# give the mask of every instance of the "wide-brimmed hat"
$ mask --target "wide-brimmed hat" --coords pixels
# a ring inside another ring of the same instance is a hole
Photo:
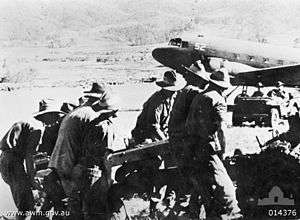
[[[41,117],[41,116],[46,114],[49,113],[63,114],[64,115],[67,113],[61,110],[61,105],[62,104],[53,99],[42,99],[39,103],[39,111],[34,113],[33,112],[33,117],[37,119]]]
[[[178,74],[173,71],[166,71],[164,74],[163,79],[159,81],[156,82],[156,84],[164,89],[171,91],[177,91],[183,89],[186,84],[186,82],[184,78],[179,74]]]
[[[217,71],[213,72],[210,76],[210,77],[209,81],[223,88],[229,88],[231,86],[230,81],[229,75],[227,69],[223,68],[222,68]]]
[[[89,98],[97,98],[89,105],[93,106],[97,105],[103,107],[101,108],[113,110],[118,109],[119,105],[118,107],[119,100],[117,96],[112,92],[110,87],[109,87],[104,84],[99,84],[95,82],[92,85],[92,86],[91,90],[87,91],[84,91],[85,95],[82,97],[81,98],[83,103],[81,105],[89,101]],[[83,100],[86,98],[88,100]]]
[[[184,67],[187,72],[193,74],[193,75],[202,79],[206,81],[209,81],[210,77],[210,74],[209,73],[205,71],[204,67],[200,60],[194,63],[189,67]]]
[[[85,91],[84,92],[86,95],[85,96],[100,98],[101,98],[103,94],[107,89],[105,85],[106,84],[100,84],[96,82],[95,81],[92,85],[92,86],[91,90]]]
[[[97,104],[102,107],[109,110],[114,110],[119,109],[119,101],[120,101],[118,97],[110,91],[106,91],[106,93],[105,91],[102,97]]]

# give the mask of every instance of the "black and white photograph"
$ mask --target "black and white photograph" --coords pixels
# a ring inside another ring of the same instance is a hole
[[[300,1],[296,0],[0,0],[0,220],[245,220],[289,220],[300,219]]]

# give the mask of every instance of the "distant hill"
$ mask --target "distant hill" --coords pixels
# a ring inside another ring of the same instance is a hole
[[[125,42],[131,45],[139,45],[163,42],[186,31],[194,31],[228,37],[257,41],[279,41],[284,44],[300,44],[300,1],[294,0],[180,0],[62,0],[1,0],[0,9],[0,41],[9,44],[22,44],[26,43],[45,44],[51,47],[66,47],[86,41],[106,39],[107,40]]]

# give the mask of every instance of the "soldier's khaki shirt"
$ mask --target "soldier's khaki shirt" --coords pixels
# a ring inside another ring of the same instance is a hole
[[[106,148],[111,147],[111,143],[112,138],[108,137],[113,132],[108,129],[108,122],[100,122],[100,124],[94,125],[91,126],[92,121],[98,118],[100,114],[96,112],[89,106],[83,106],[78,108],[66,115],[62,122],[58,133],[58,137],[52,154],[50,159],[49,166],[51,168],[55,168],[61,176],[71,179],[71,175],[73,167],[77,164],[80,163],[86,152],[97,152],[97,148],[101,151]],[[96,157],[97,155],[96,153],[92,154]]]
[[[170,138],[174,137],[178,138],[182,138],[186,136],[186,131],[185,127],[186,121],[190,108],[190,106],[195,96],[201,92],[203,90],[201,90],[197,87],[192,85],[188,85],[180,91],[175,98],[172,110],[170,114],[170,116],[168,128]]]
[[[0,150],[3,151],[10,151],[15,153],[21,160],[25,158],[26,154],[30,154],[32,155],[35,153],[38,146],[40,142],[43,131],[43,128],[41,124],[33,120],[31,121],[22,121],[14,123],[4,136],[2,140],[0,142]]]
[[[190,109],[187,119],[186,124],[186,128],[188,135],[198,138],[206,142],[215,142],[217,146],[214,147],[218,148],[226,146],[219,146],[223,141],[224,137],[220,137],[219,133],[221,128],[221,124],[225,122],[225,116],[227,109],[226,103],[224,98],[220,94],[215,91],[211,90],[212,91],[206,91],[197,95],[193,100]]]
[[[144,139],[161,140],[168,138],[168,126],[170,114],[174,101],[175,95],[176,97],[176,92],[172,92],[161,89],[153,94],[143,105],[143,109],[137,120],[135,128],[132,131],[132,135],[135,140],[143,141]]]

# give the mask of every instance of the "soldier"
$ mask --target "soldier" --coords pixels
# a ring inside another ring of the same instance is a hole
[[[52,152],[55,145],[58,134],[58,132],[61,122],[63,118],[66,114],[66,112],[61,110],[64,106],[58,107],[61,105],[52,99],[44,99],[39,102],[39,111],[33,114],[33,117],[37,120],[43,123],[44,129],[43,133],[42,140],[38,148],[38,152],[44,152],[48,155],[50,156]]]
[[[65,192],[68,198],[68,205],[70,213],[69,218],[73,220],[82,219],[90,219],[94,218],[99,219],[107,219],[104,201],[105,197],[98,184],[105,182],[104,188],[108,188],[110,182],[106,182],[102,179],[98,181],[93,181],[90,174],[91,168],[97,166],[103,169],[102,172],[104,177],[107,171],[103,168],[102,159],[112,146],[112,142],[114,138],[114,133],[112,129],[112,123],[111,118],[116,116],[115,99],[106,88],[103,92],[98,92],[90,91],[86,92],[87,101],[82,105],[66,115],[61,124],[55,146],[49,162],[49,168],[55,169],[60,179]]]
[[[0,148],[2,152],[0,159],[0,171],[4,181],[10,186],[14,201],[18,210],[23,212],[28,211],[34,211],[34,202],[31,188],[39,189],[40,188],[34,179],[36,171],[35,169],[33,157],[41,141],[41,137],[44,129],[37,121],[31,120],[28,122],[17,122],[12,126],[0,142]],[[61,119],[64,115],[64,112],[60,111],[58,107],[53,105],[51,106],[45,102],[40,103],[40,110],[38,113],[34,113],[34,117],[45,125],[46,129],[52,125],[56,125],[56,121]],[[25,219],[26,215],[19,215],[16,219]],[[23,163],[25,159],[26,171],[25,171]]]
[[[173,71],[166,71],[164,74],[163,80],[155,82],[161,89],[153,94],[144,104],[142,111],[138,117],[135,128],[132,131],[133,142],[136,144],[161,140],[166,140],[168,137],[168,125],[170,114],[177,91],[183,88],[186,83],[182,76],[177,74]],[[136,193],[147,193],[148,195],[152,193],[154,183],[157,178],[157,172],[159,167],[162,163],[162,160],[157,156],[141,162],[140,161],[127,163],[123,164],[116,172],[115,179],[120,183],[118,188],[124,188],[119,190],[119,194],[124,194],[128,193],[130,189],[134,189]]]
[[[288,118],[289,124],[289,130],[271,139],[264,144],[264,146],[267,146],[272,143],[278,140],[282,141],[286,141],[290,142],[291,146],[292,149],[296,148],[299,145],[300,141],[300,119],[298,111],[297,113],[296,113]]]
[[[62,105],[61,110],[67,113],[71,112],[72,111],[78,107],[84,104],[89,99],[86,95],[79,97],[78,102],[64,102]],[[96,82],[95,81],[92,85],[92,87],[90,90],[82,92],[85,94],[103,94],[105,89],[106,88],[104,84],[100,84]]]
[[[26,219],[25,212],[28,211],[34,211],[34,204],[33,195],[31,190],[35,185],[34,177],[35,175],[33,157],[35,150],[39,143],[42,129],[30,122],[17,122],[12,126],[2,139],[0,143],[0,148],[2,152],[0,159],[0,169],[1,175],[3,179],[10,187],[14,201],[16,206],[20,212],[24,212],[24,214],[18,213],[17,219]],[[26,172],[23,164],[25,160],[26,167]]]
[[[244,86],[242,88],[242,93],[238,94],[234,99],[234,104],[237,104],[240,99],[243,98],[248,98],[249,96],[247,93],[247,88],[248,87]]]
[[[270,97],[278,97],[284,99],[288,99],[288,96],[285,90],[283,89],[284,83],[280,81],[279,80],[276,84],[276,88],[272,90],[269,91],[267,95]]]
[[[209,86],[203,93],[196,95],[191,105],[186,123],[186,127],[189,138],[186,140],[189,144],[194,155],[194,171],[198,181],[199,189],[202,198],[205,200],[207,215],[212,215],[212,210],[221,219],[238,219],[241,217],[240,210],[237,204],[234,186],[219,156],[222,156],[225,151],[226,143],[224,134],[226,127],[224,116],[226,112],[226,103],[222,93],[230,86],[228,71],[224,68],[210,74]],[[213,200],[209,200],[212,196]],[[211,210],[212,206],[215,209]]]
[[[187,84],[183,89],[179,91],[175,99],[174,104],[172,110],[170,114],[170,118],[168,126],[169,130],[169,141],[171,146],[173,150],[177,152],[176,155],[178,156],[184,153],[186,149],[185,148],[185,138],[187,135],[185,127],[186,120],[189,110],[191,104],[194,97],[202,91],[208,83],[209,78],[209,74],[205,70],[204,66],[201,63],[201,61],[197,61],[188,68],[187,67],[185,72],[184,77],[187,82]],[[181,158],[176,158],[179,160]]]
[[[40,154],[46,154],[46,156],[50,156],[53,150],[58,136],[58,132],[61,122],[63,118],[66,114],[67,109],[65,108],[65,104],[61,105],[53,99],[44,99],[39,102],[39,111],[33,114],[34,118],[42,123],[44,128],[41,140],[37,150],[39,152],[36,156]],[[57,184],[58,179],[56,173],[52,171],[47,173],[43,178],[43,188],[38,189],[46,193],[40,211],[45,212],[51,210],[53,207],[55,211],[63,211],[65,208],[64,204],[62,200],[65,196],[61,185]],[[48,164],[42,164],[36,168],[42,169],[46,169]],[[34,219],[48,219],[47,217],[35,216]],[[55,219],[57,220],[62,218],[59,216],[53,216],[53,220]]]
[[[104,85],[106,84],[100,83],[100,84],[96,82],[92,83],[92,88],[89,90],[83,92],[84,94],[84,96],[79,98],[79,105],[84,105],[87,101],[92,102],[96,99],[100,97],[105,93],[109,91],[109,89]]]
[[[185,85],[185,80],[181,76],[177,74],[173,71],[166,71],[164,74],[163,80],[155,83],[162,89],[153,94],[143,105],[143,109],[137,120],[135,128],[132,131],[132,136],[136,144],[142,143],[146,140],[154,141],[168,139],[168,125],[170,113],[173,105],[174,99],[176,95],[176,91],[182,89]]]
[[[260,81],[257,85],[257,91],[255,91],[252,95],[252,97],[263,97],[264,95],[264,94],[261,90],[261,89],[263,86],[261,82]]]
[[[207,87],[209,79],[209,73],[205,71],[205,69],[201,62],[202,61],[197,61],[188,68],[185,67],[186,71],[183,77],[187,80],[187,85],[180,91],[178,93],[175,99],[173,107],[170,115],[169,126],[169,139],[172,155],[173,153],[173,160],[178,164],[179,168],[179,178],[183,178],[182,184],[179,184],[180,189],[177,189],[179,194],[186,192],[187,189],[191,190],[188,183],[190,182],[189,170],[190,166],[190,160],[192,159],[192,155],[187,144],[186,139],[188,135],[186,131],[185,126],[186,121],[193,98]],[[194,199],[199,197],[193,193],[190,202],[190,207],[194,205]],[[183,199],[177,195],[181,200]],[[190,212],[194,212],[191,209]],[[169,165],[165,162],[167,166]]]

